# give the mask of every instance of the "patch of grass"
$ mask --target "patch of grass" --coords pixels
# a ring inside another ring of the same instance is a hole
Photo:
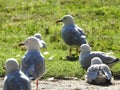
[[[120,57],[119,50],[120,52],[120,38],[119,40],[120,34],[120,9],[120,4],[119,0],[79,0],[81,1],[75,0],[23,0],[8,0],[0,0],[0,52],[1,50],[0,57],[0,76],[4,76],[5,72],[2,67],[4,66],[5,60],[12,57],[15,58],[21,63],[21,59],[25,52],[25,50],[20,49],[17,44],[24,40],[29,36],[31,36],[35,34],[36,33],[41,33],[43,37],[47,44],[47,48],[45,49],[41,49],[42,53],[46,51],[50,53],[49,54],[45,56],[46,65],[47,71],[43,78],[52,77],[59,78],[63,78],[67,76],[73,76],[77,77],[82,78],[86,72],[81,67],[79,63],[79,60],[74,61],[70,61],[66,60],[65,59],[68,54],[68,48],[69,48],[63,41],[61,37],[61,28],[62,24],[56,25],[55,22],[58,19],[62,17],[66,14],[70,14],[74,16],[76,24],[82,28],[85,32],[89,43],[93,46],[91,50],[99,50],[107,52],[112,51],[113,51],[116,57]],[[113,73],[120,73],[119,66],[120,68],[120,64],[119,63],[113,67],[112,70]],[[48,60],[52,55],[53,59],[52,61]]]

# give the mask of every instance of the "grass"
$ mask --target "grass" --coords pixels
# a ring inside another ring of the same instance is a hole
[[[50,53],[49,54],[45,56],[46,65],[47,71],[43,78],[53,77],[58,78],[62,78],[66,76],[73,76],[77,77],[82,78],[86,72],[81,67],[79,63],[79,60],[73,61],[69,61],[64,58],[68,55],[68,49],[69,47],[65,44],[61,38],[61,28],[62,24],[56,25],[55,22],[58,19],[67,14],[70,14],[74,16],[76,24],[82,28],[83,28],[86,34],[89,43],[93,46],[92,49],[95,50],[99,50],[107,52],[112,51],[114,52],[114,56],[119,57],[120,57],[119,50],[120,52],[120,38],[119,40],[120,34],[120,4],[119,0],[78,0],[25,0],[0,0],[0,52],[1,50],[0,57],[0,76],[4,76],[5,72],[2,67],[4,66],[4,64],[5,60],[12,57],[15,58],[21,63],[21,59],[25,52],[25,50],[24,50],[19,47],[18,48],[18,43],[25,40],[28,36],[31,36],[38,32],[42,34],[43,38],[46,42],[47,44],[47,48],[45,49],[41,49],[42,53],[46,51]],[[119,63],[112,67],[111,69],[114,75],[119,74],[120,72],[120,63]],[[53,56],[53,60],[49,60],[47,59],[52,56]]]

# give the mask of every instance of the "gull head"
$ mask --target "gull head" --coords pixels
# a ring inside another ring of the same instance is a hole
[[[16,59],[12,58],[10,58],[6,60],[5,65],[7,72],[8,73],[9,73],[19,70],[19,64]]]
[[[33,35],[35,36],[33,37],[39,38],[37,39],[42,40],[42,38],[41,34],[37,33]]]
[[[63,22],[65,24],[74,24],[74,18],[70,15],[66,15],[61,19],[56,21],[57,25],[59,22]]]
[[[82,53],[90,53],[91,49],[89,45],[90,44],[83,44],[80,46],[81,52]]]
[[[91,61],[91,65],[100,64],[102,64],[102,60],[98,57],[94,57]]]
[[[36,37],[32,36],[33,37],[28,37],[25,41],[19,44],[19,46],[26,46],[24,47],[28,50],[39,50],[40,46],[41,46],[40,42]]]

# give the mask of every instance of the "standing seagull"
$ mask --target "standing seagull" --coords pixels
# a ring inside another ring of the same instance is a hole
[[[112,56],[107,55],[105,52],[95,51],[91,51],[91,49],[89,45],[88,44],[85,44],[81,45],[80,49],[81,47],[81,52],[79,57],[80,63],[81,64],[83,68],[87,69],[90,65],[91,61],[91,59],[95,57],[99,57],[102,61],[104,63],[109,65],[110,66],[111,66],[117,62],[119,62],[120,60],[119,59]]]
[[[29,79],[24,73],[19,70],[19,65],[16,59],[12,58],[10,58],[6,61],[5,65],[7,72],[7,74],[4,79],[4,83],[3,90],[31,90],[30,80]]]
[[[19,46],[23,46],[24,45],[25,46],[27,50],[24,56],[23,57],[22,62],[22,66],[21,70],[32,80],[36,80],[36,90],[38,90],[38,81],[42,76],[45,72],[45,63],[44,58],[40,52],[39,49],[40,45],[39,40],[35,37],[28,37],[25,41],[25,42],[19,44]]]
[[[91,61],[91,65],[87,70],[87,75],[85,75],[85,79],[88,83],[95,84],[101,84],[99,85],[106,84],[110,84],[112,79],[112,74],[109,68],[106,64],[103,64],[101,59],[97,57],[94,57]]]
[[[39,47],[43,48],[46,48],[46,44],[44,40],[42,38],[41,34],[37,33],[33,35],[35,36],[34,37],[38,38],[40,40],[41,46]]]
[[[63,22],[64,25],[62,27],[62,37],[65,43],[70,46],[69,53],[70,51],[70,55],[71,57],[72,47],[75,47],[76,48],[76,52],[78,55],[78,47],[79,47],[83,44],[87,43],[86,37],[82,29],[80,28],[76,25],[75,26],[74,19],[71,15],[66,15],[61,19],[56,21],[56,23]]]

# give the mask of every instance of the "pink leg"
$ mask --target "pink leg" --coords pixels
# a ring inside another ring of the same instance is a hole
[[[36,80],[36,90],[38,90],[38,80]]]
[[[79,51],[78,47],[77,49],[76,47],[76,55],[78,55]]]
[[[70,48],[69,51],[70,56],[71,56],[72,48]]]

